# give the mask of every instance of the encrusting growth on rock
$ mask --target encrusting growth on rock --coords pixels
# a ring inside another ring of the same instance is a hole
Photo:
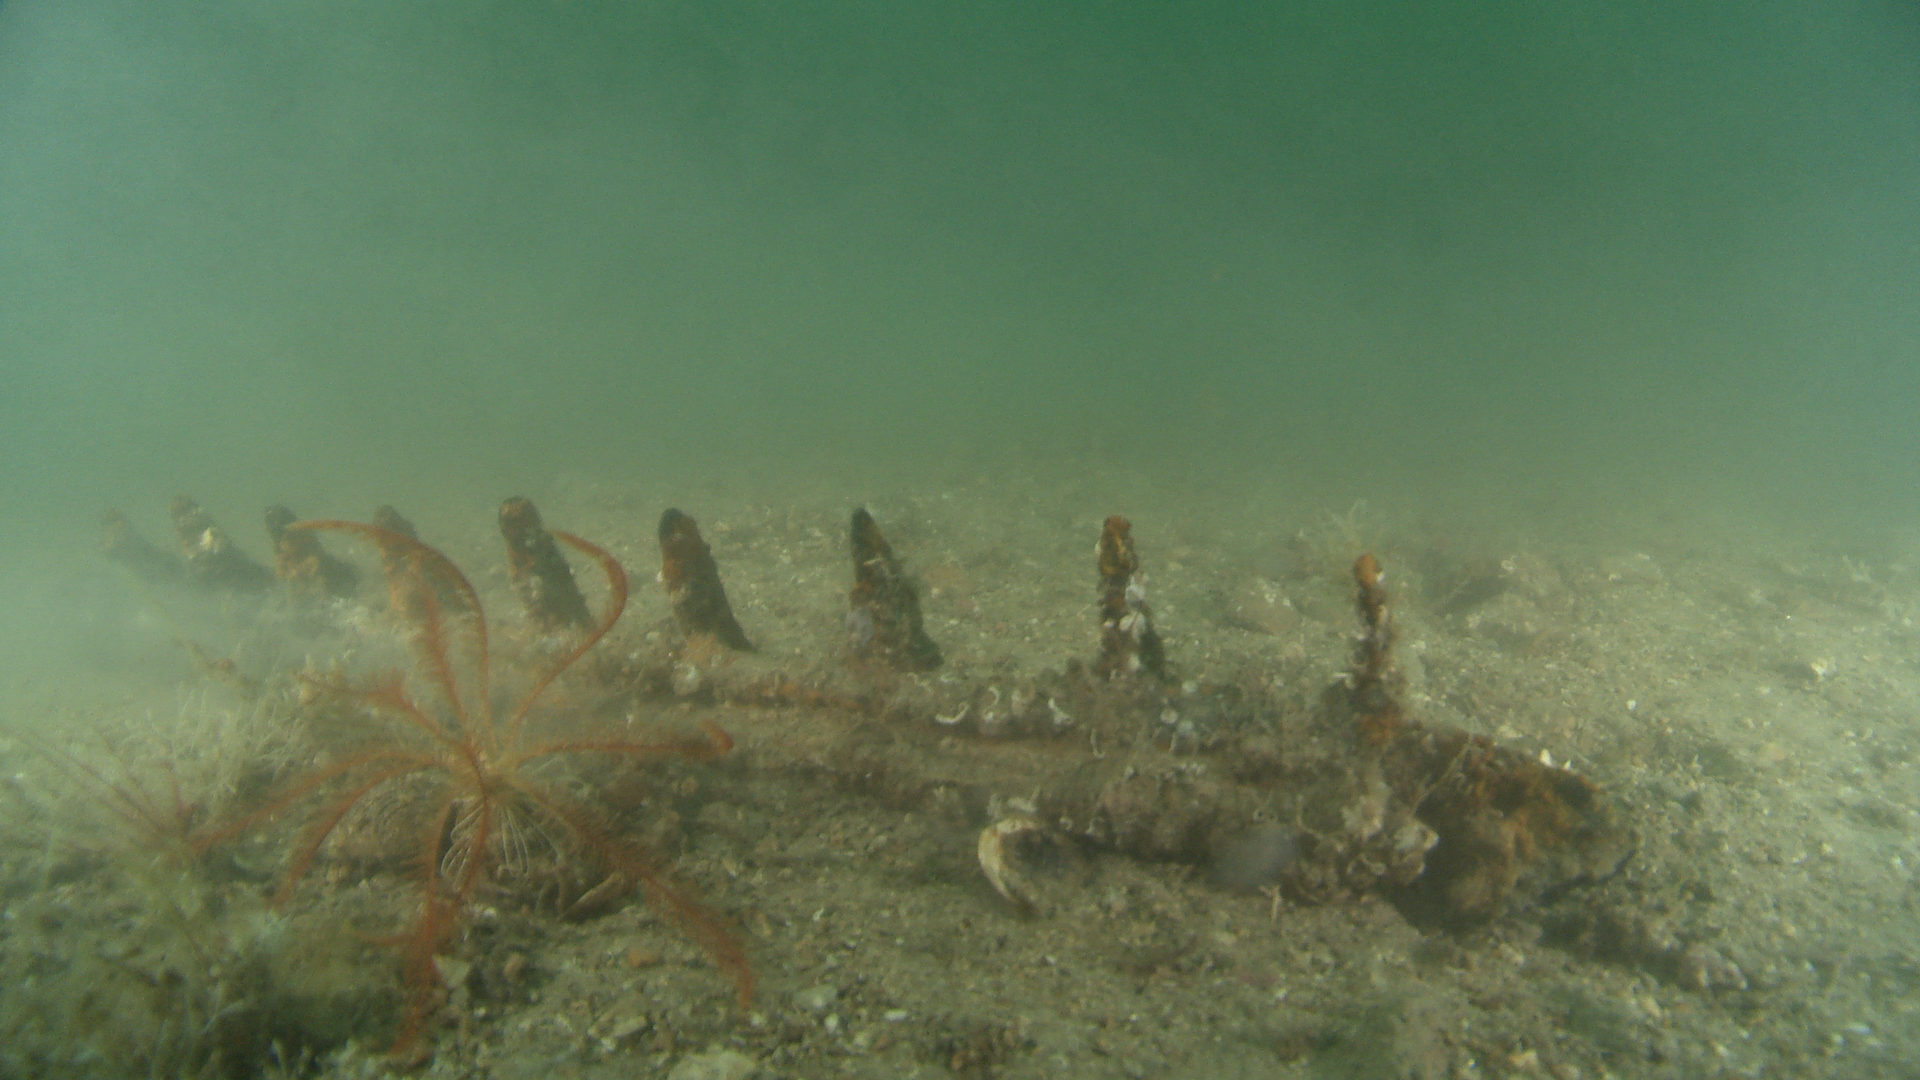
[[[557,547],[553,535],[547,531],[533,502],[523,497],[511,497],[502,504],[499,514],[500,529],[507,548],[509,577],[531,620],[545,633],[589,628],[595,623],[569,566]]]
[[[665,585],[676,625],[686,636],[709,635],[731,649],[750,652],[756,650],[734,616],[709,546],[703,539],[693,518],[671,507],[660,518],[658,533],[662,557],[662,580]]]
[[[1157,679],[1166,676],[1163,644],[1153,626],[1128,519],[1115,514],[1106,519],[1096,552],[1100,583],[1101,650],[1094,672],[1108,678],[1131,676],[1140,672]]]
[[[848,624],[851,644],[854,655],[873,658],[901,671],[928,671],[942,663],[941,651],[925,631],[917,592],[904,573],[871,514],[864,507],[854,510],[849,534],[856,578],[850,594]]]

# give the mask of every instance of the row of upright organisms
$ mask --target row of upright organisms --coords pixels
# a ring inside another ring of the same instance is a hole
[[[313,530],[289,528],[301,519],[285,505],[270,506],[263,517],[272,552],[271,567],[254,560],[192,497],[180,495],[169,506],[177,550],[170,551],[145,539],[120,510],[108,510],[102,521],[102,552],[148,584],[175,584],[206,592],[261,592],[280,584],[296,594],[330,600],[353,598],[361,579],[353,564],[326,551]],[[853,567],[847,622],[849,651],[858,660],[899,672],[926,672],[942,666],[943,652],[926,630],[918,589],[870,512],[863,506],[852,513],[848,535]],[[1109,679],[1168,677],[1165,649],[1154,627],[1128,519],[1117,515],[1106,518],[1096,554],[1101,645],[1094,673]],[[512,587],[536,630],[561,634],[591,627],[594,619],[570,567],[530,499],[513,496],[500,505],[499,520]],[[675,625],[687,636],[704,635],[730,650],[757,651],[733,612],[715,559],[694,518],[673,507],[662,514],[658,527],[661,573]],[[374,511],[373,526],[416,539],[416,527],[392,507],[383,504]]]

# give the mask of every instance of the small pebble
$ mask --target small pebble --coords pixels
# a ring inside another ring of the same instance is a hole
[[[1212,880],[1221,887],[1238,891],[1251,892],[1274,883],[1300,853],[1298,843],[1291,829],[1276,823],[1261,823],[1220,844],[1215,853],[1209,870]]]
[[[794,1003],[804,1011],[817,1015],[824,1015],[837,1000],[837,989],[829,984],[821,984],[797,992],[794,996]]]
[[[509,983],[517,983],[524,977],[528,966],[528,961],[524,954],[516,952],[510,954],[502,964],[502,975]]]
[[[702,1053],[688,1056],[680,1060],[667,1074],[668,1080],[746,1080],[757,1071],[756,1061],[737,1051],[723,1048],[713,1048]]]
[[[645,1014],[630,1014],[605,1025],[601,1038],[604,1045],[615,1047],[641,1033],[649,1026],[650,1020]]]

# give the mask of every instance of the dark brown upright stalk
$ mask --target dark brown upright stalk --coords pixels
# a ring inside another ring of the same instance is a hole
[[[694,519],[671,507],[663,513],[658,529],[662,558],[662,574],[676,624],[686,636],[709,635],[727,647],[742,651],[756,651],[733,614],[709,545],[702,538]]]
[[[273,548],[275,573],[290,589],[322,599],[339,599],[351,597],[357,591],[358,573],[352,565],[328,553],[313,532],[288,528],[298,520],[294,511],[282,505],[274,505],[265,511],[265,525]]]
[[[141,581],[151,583],[175,583],[185,578],[186,567],[179,557],[161,549],[136,532],[125,514],[117,510],[107,510],[102,519],[102,552],[109,558],[124,565]]]
[[[887,666],[906,671],[927,671],[938,667],[942,660],[939,648],[925,632],[917,591],[903,573],[889,544],[866,508],[854,510],[849,533],[856,580],[850,594],[849,625],[852,651],[859,656],[876,658]]]
[[[521,496],[505,500],[499,511],[500,528],[507,547],[509,576],[530,618],[544,633],[589,628],[595,623],[570,567],[555,543],[555,538],[544,526],[535,505]]]
[[[260,590],[268,588],[275,582],[274,574],[235,546],[226,532],[190,496],[180,495],[173,499],[170,508],[175,534],[186,562],[188,578],[198,586],[217,589]]]

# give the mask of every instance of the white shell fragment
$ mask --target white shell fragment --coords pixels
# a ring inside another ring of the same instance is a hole
[[[1040,830],[1041,826],[1035,819],[1024,814],[1013,814],[998,820],[982,831],[977,846],[978,858],[984,873],[997,892],[1009,901],[1025,909],[1035,908],[1035,899],[1030,888],[1016,867],[1007,847],[1010,840],[1021,833]]]

